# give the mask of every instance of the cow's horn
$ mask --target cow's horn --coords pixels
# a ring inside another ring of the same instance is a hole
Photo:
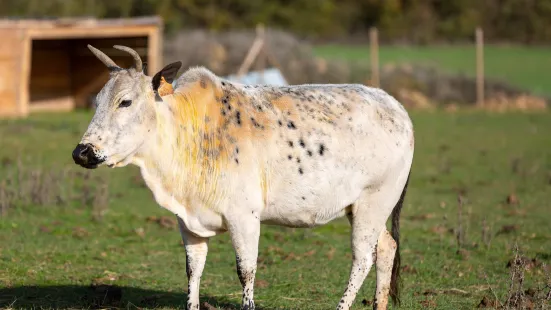
[[[115,45],[114,48],[119,50],[124,51],[130,54],[131,54],[134,59],[135,63],[135,69],[139,71],[142,71],[143,67],[142,65],[142,61],[139,55],[136,51],[131,48],[124,46],[119,45]]]
[[[112,70],[116,69],[120,69],[111,58],[109,58],[106,54],[101,51],[90,45],[88,45],[88,47],[94,55],[112,71]]]

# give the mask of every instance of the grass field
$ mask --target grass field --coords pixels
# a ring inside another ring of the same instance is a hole
[[[141,183],[136,168],[85,170],[73,165],[71,153],[91,118],[91,113],[78,112],[73,114],[37,115],[21,121],[0,121],[0,205],[5,210],[0,219],[0,308],[145,308],[175,308],[184,306],[186,296],[185,255],[173,217],[155,204],[151,193]],[[485,296],[492,297],[491,287],[503,302],[510,283],[508,261],[513,258],[513,247],[517,242],[524,256],[531,259],[525,275],[524,288],[539,288],[546,281],[544,263],[551,263],[550,197],[551,189],[551,152],[549,134],[551,130],[551,114],[488,114],[480,112],[412,112],[416,135],[416,151],[408,195],[402,214],[402,309],[473,309]],[[334,309],[345,287],[351,262],[348,223],[344,218],[315,229],[291,229],[263,225],[255,295],[258,309]],[[237,309],[241,298],[241,289],[235,270],[235,260],[228,234],[211,239],[207,263],[201,284],[201,299],[220,308]],[[372,270],[356,300],[354,309],[364,309],[372,298],[376,273]],[[8,199],[13,187],[27,191],[18,199]],[[458,193],[465,197],[460,219],[458,210]],[[459,246],[455,232],[463,231],[463,238]],[[384,61],[392,59],[383,49]],[[459,60],[454,65],[461,68]]]
[[[551,97],[551,81],[548,77],[551,70],[551,47],[500,46],[490,46],[485,46],[485,69],[487,77],[508,82],[523,89],[542,95]],[[474,46],[381,46],[379,53],[381,65],[392,63],[417,63],[436,66],[444,71],[452,73],[461,73],[474,76],[476,71],[475,50]],[[359,60],[369,61],[369,46],[322,45],[315,48],[315,53],[319,56],[332,59]]]

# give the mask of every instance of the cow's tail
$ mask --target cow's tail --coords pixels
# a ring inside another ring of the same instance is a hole
[[[410,175],[408,174],[407,180],[405,184],[399,200],[395,206],[391,214],[392,222],[392,228],[391,234],[393,238],[396,243],[396,252],[394,258],[391,277],[390,288],[390,296],[392,300],[395,305],[400,305],[399,293],[400,271],[400,246],[399,248],[400,240],[400,224],[399,226],[400,215],[407,189]]]

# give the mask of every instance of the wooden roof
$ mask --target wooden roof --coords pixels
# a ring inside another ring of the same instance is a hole
[[[8,18],[0,19],[0,28],[16,28],[20,29],[31,28],[39,28],[44,30],[48,29],[73,27],[82,28],[122,27],[133,26],[158,26],[162,27],[163,23],[162,19],[157,16],[148,16],[144,17],[112,19],[80,18],[68,18],[36,19],[26,19]]]

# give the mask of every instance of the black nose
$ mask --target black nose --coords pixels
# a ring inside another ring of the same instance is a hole
[[[86,168],[94,168],[98,165],[98,160],[95,156],[92,146],[89,144],[78,144],[72,153],[72,156],[75,163],[82,166]]]

